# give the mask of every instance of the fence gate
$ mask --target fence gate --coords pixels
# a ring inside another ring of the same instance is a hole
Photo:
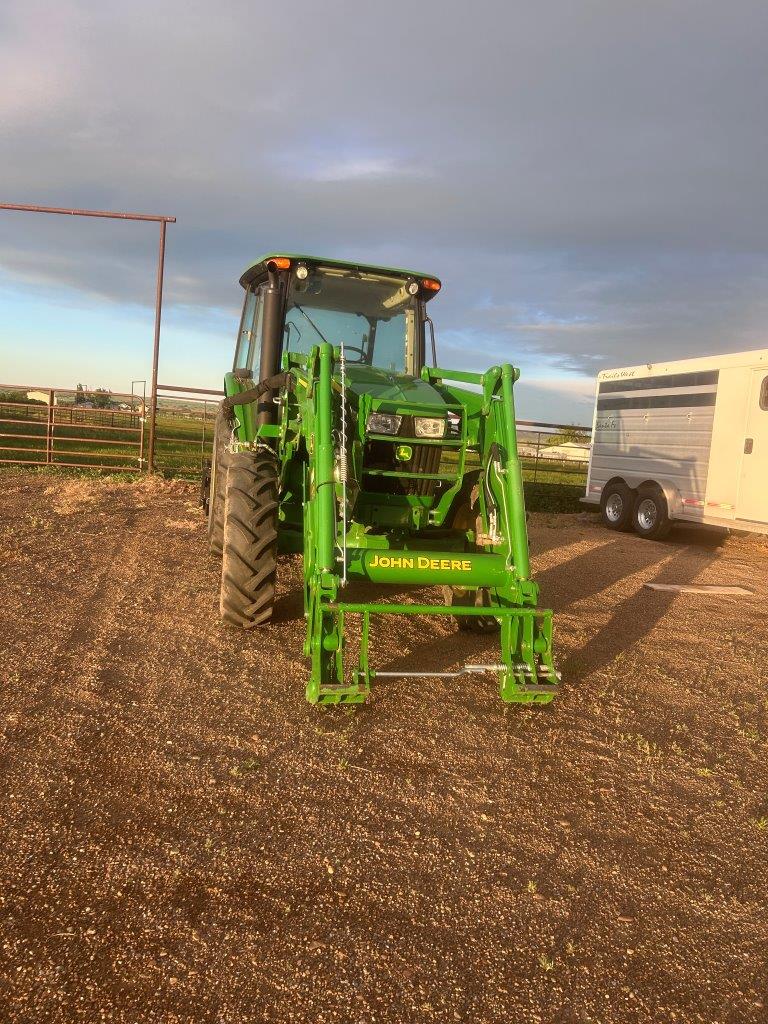
[[[56,465],[109,470],[113,472],[140,472],[145,464],[144,453],[146,412],[144,395],[99,392],[87,393],[70,389],[0,384],[0,463],[26,465]]]
[[[223,392],[177,385],[157,385],[156,419],[154,439],[154,468],[165,474],[191,479],[198,477],[202,469],[203,462],[211,457],[214,425],[218,405],[223,396]]]

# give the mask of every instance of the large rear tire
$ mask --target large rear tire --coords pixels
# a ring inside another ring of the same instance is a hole
[[[213,445],[207,501],[209,550],[213,554],[221,556],[223,547],[224,516],[228,465],[231,457],[226,448],[231,434],[231,426],[223,410],[219,408],[215,421]]]
[[[223,535],[222,574],[220,596],[220,611],[222,620],[245,629],[266,623],[273,612],[277,557],[278,479],[275,458],[266,451],[236,453],[229,457]]]

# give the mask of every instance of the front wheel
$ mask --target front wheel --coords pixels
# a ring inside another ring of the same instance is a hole
[[[271,617],[274,603],[277,558],[278,486],[277,466],[274,456],[264,452],[242,452],[231,455],[228,468],[224,520],[220,612],[222,619],[230,624],[245,628],[261,625]]]
[[[475,590],[466,590],[462,588],[443,587],[445,602],[453,607],[491,607],[489,588],[479,588]],[[458,629],[461,631],[484,635],[496,633],[500,630],[500,623],[498,618],[492,615],[455,615],[455,619]]]
[[[668,535],[672,527],[666,498],[660,487],[654,485],[640,488],[635,499],[632,524],[635,531],[638,535],[647,539],[662,540]]]
[[[489,588],[478,588],[474,590],[445,586],[443,592],[446,605],[457,607],[465,606],[492,607]],[[471,529],[479,529],[479,510],[477,506],[477,497],[474,488],[459,503],[452,518],[451,526],[455,530],[467,531]],[[500,631],[500,620],[492,615],[455,615],[455,621],[460,631],[478,634],[491,634]]]

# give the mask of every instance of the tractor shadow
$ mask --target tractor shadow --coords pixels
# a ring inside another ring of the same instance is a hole
[[[670,591],[652,591],[643,586],[644,582],[691,583],[717,559],[723,538],[718,533],[677,527],[668,540],[659,542],[645,540],[629,535],[611,535],[611,542],[537,575],[543,605],[550,603],[556,615],[583,601],[599,599],[600,594],[631,575],[642,575],[631,593],[613,605],[609,619],[594,633],[585,633],[559,666],[566,684],[578,683],[587,676],[608,666],[619,656],[646,637],[665,616],[678,595]],[[585,622],[590,620],[584,612]]]
[[[302,577],[302,567],[300,555],[281,556],[278,560],[277,577],[277,594],[273,609],[271,620],[274,624],[288,623],[304,619],[304,591]]]

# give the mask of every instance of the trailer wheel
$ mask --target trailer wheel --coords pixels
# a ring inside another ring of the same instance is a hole
[[[215,418],[212,458],[210,468],[207,496],[208,529],[209,549],[212,554],[221,556],[223,545],[224,515],[227,475],[230,456],[226,448],[231,432],[231,427],[223,410],[220,407]]]
[[[621,532],[628,532],[632,530],[633,524],[633,510],[635,497],[634,493],[622,480],[609,482],[603,489],[600,501],[600,507],[602,522],[609,529]]]
[[[666,498],[661,488],[656,485],[646,485],[639,488],[633,510],[633,528],[638,535],[647,539],[662,540],[669,534],[672,524],[669,515]]]
[[[241,452],[230,456],[228,467],[223,537],[223,554],[220,599],[220,613],[224,621],[247,629],[265,623],[272,615],[274,600],[277,552],[278,479],[274,456],[263,452]]]

